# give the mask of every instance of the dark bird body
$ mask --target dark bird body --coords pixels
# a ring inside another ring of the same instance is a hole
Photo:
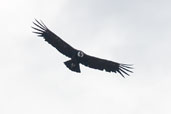
[[[31,27],[35,30],[37,30],[33,32],[39,35],[37,36],[43,37],[45,40],[46,41],[54,47],[60,52],[71,59],[63,63],[71,70],[80,73],[80,68],[79,64],[82,64],[88,67],[101,70],[105,70],[108,72],[112,72],[119,73],[124,77],[123,73],[129,76],[128,72],[132,73],[132,71],[128,69],[132,69],[131,65],[127,64],[123,64],[99,58],[88,55],[81,51],[73,48],[73,47],[68,44],[63,40],[55,34],[48,29],[42,21],[40,22],[36,20],[35,21],[37,22],[33,22],[36,27]]]

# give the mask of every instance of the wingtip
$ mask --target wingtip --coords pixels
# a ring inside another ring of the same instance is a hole
[[[128,76],[130,76],[129,72],[130,73],[132,73],[134,72],[130,69],[133,69],[132,65],[133,66],[132,64],[119,64],[119,68],[118,71],[121,76],[125,78],[124,74]]]
[[[119,73],[124,79],[125,77],[120,70],[118,70]]]
[[[36,19],[35,20],[38,24],[36,24],[33,22],[35,25],[40,27],[40,26],[43,27],[44,29],[47,29],[46,25],[43,22],[42,20],[39,20],[39,21]],[[38,25],[39,24],[39,25]]]

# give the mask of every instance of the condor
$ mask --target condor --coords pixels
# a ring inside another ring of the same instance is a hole
[[[68,44],[63,40],[47,28],[45,24],[41,21],[35,20],[36,21],[32,23],[36,26],[34,27],[32,27],[35,31],[32,32],[35,33],[40,37],[43,37],[45,40],[46,41],[54,47],[60,52],[71,59],[63,63],[67,66],[66,67],[75,72],[80,73],[80,65],[78,64],[82,64],[86,66],[91,68],[100,70],[104,70],[108,72],[112,72],[119,73],[124,77],[124,74],[129,76],[130,75],[128,74],[133,72],[129,69],[132,69],[132,65],[128,64],[124,64],[116,62],[115,62],[108,60],[102,59],[88,55],[82,51],[78,50],[74,48]]]

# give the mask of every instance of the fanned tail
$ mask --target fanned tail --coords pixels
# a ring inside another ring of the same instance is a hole
[[[64,62],[64,63],[66,66],[68,68],[72,71],[74,71],[78,73],[82,72],[80,70],[80,68],[79,63],[76,62],[71,59],[71,60]]]

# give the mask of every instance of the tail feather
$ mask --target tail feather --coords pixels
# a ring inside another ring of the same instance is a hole
[[[74,60],[70,60],[63,63],[66,65],[67,69],[68,68],[72,71],[74,71],[78,73],[82,72],[80,70],[80,68],[79,63],[72,61]]]

